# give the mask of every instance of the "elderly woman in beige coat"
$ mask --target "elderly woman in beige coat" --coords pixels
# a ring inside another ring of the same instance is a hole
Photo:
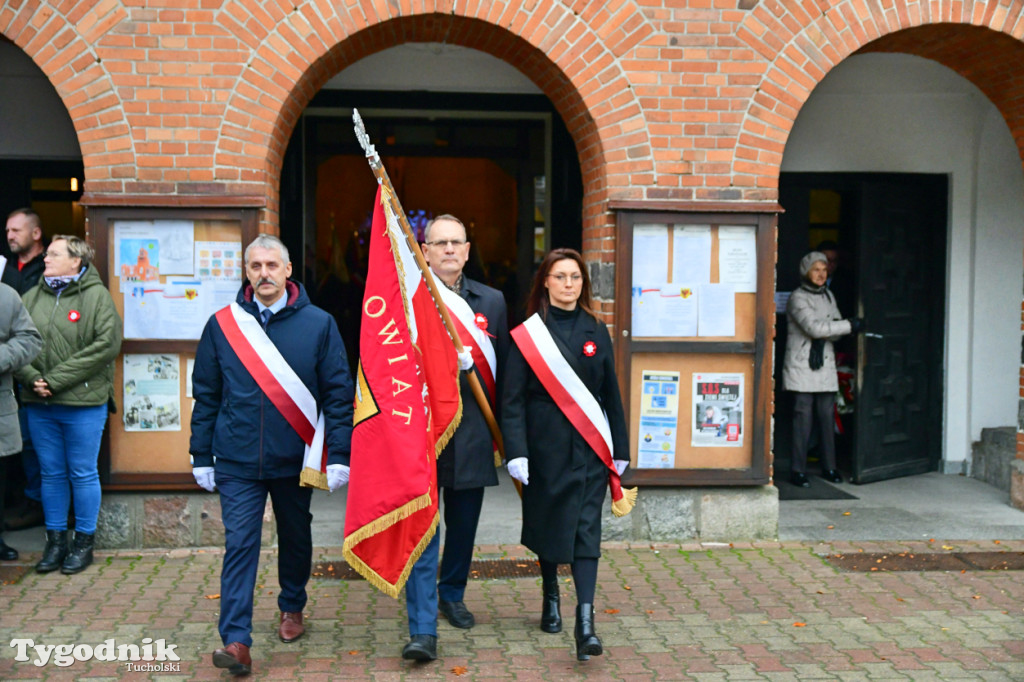
[[[42,340],[18,293],[13,288],[0,283],[0,502],[5,497],[7,456],[18,454],[23,448],[18,415],[18,406],[13,389],[13,372],[30,363],[42,349]],[[16,550],[6,545],[0,535],[0,560],[7,561],[17,560],[19,556]]]
[[[861,331],[864,323],[859,318],[843,319],[831,291],[827,287],[827,257],[821,252],[810,252],[800,262],[801,286],[791,294],[787,306],[788,332],[783,371],[783,388],[795,392],[793,426],[793,446],[790,482],[804,488],[810,485],[806,474],[808,449],[813,425],[816,421],[820,429],[820,440],[823,458],[822,478],[831,482],[842,482],[843,478],[836,470],[834,436],[834,405],[838,382],[833,341],[844,335]]]

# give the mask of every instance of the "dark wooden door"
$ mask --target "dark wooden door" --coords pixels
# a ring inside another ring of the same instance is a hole
[[[861,177],[857,258],[858,274],[858,310],[866,324],[866,333],[858,338],[858,368],[854,450],[851,475],[856,484],[935,470],[941,457],[942,335],[944,308],[944,250],[946,226],[947,181],[944,176],[890,175]]]

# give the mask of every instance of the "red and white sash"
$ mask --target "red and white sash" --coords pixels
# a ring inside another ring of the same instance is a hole
[[[486,331],[486,318],[482,319],[483,328],[477,324],[478,317],[470,307],[466,300],[443,285],[438,287],[442,300],[448,308],[463,346],[471,346],[474,365],[480,372],[490,397],[492,406],[496,406],[496,355],[494,346]]]
[[[613,461],[613,445],[608,420],[600,404],[563,356],[549,330],[539,315],[535,313],[522,324],[512,330],[511,336],[531,368],[562,413],[596,453],[609,470],[609,485],[612,496],[612,505],[614,514],[621,517],[631,510],[636,498],[636,489],[623,491],[619,475]]]
[[[327,449],[325,439],[325,422],[322,412],[318,412],[315,398],[268,337],[261,324],[250,314],[234,302],[216,313],[216,318],[231,348],[264,393],[306,443],[300,485],[327,489],[326,478]]]

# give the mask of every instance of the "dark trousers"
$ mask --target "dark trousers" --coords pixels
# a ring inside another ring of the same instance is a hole
[[[217,472],[215,481],[220,494],[226,550],[222,566],[219,629],[224,645],[235,641],[251,647],[252,615],[266,496],[270,495],[277,524],[279,548],[279,586],[278,606],[282,612],[302,612],[307,600],[306,587],[311,571],[312,549],[310,501],[312,489],[300,487],[298,477],[257,480],[238,478]]]
[[[421,634],[437,636],[438,605],[437,579],[440,538],[439,528],[411,569],[406,585],[406,602],[410,636]]]
[[[444,548],[441,560],[438,584],[438,596],[442,601],[463,601],[472,559],[476,534],[484,493],[484,487],[461,490],[446,487],[442,489],[445,527]]]
[[[799,392],[794,394],[793,433],[793,449],[791,467],[791,472],[805,474],[807,469],[807,456],[813,426],[816,422],[819,428],[819,436],[823,459],[822,466],[823,470],[835,470],[834,417],[835,396],[834,392],[806,393]]]

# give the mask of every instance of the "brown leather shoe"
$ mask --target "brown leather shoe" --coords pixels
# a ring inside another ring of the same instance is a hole
[[[305,628],[303,624],[303,614],[300,612],[295,613],[289,612],[281,612],[280,617],[279,636],[282,642],[289,643],[301,638],[305,632]]]
[[[251,658],[248,646],[237,642],[231,642],[222,649],[218,649],[213,652],[213,663],[215,667],[227,669],[230,674],[237,676],[248,675],[251,671]]]

